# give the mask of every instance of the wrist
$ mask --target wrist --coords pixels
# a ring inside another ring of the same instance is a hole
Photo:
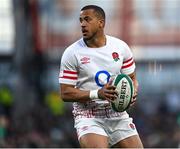
[[[91,99],[98,99],[98,89],[96,90],[90,90],[89,97]]]

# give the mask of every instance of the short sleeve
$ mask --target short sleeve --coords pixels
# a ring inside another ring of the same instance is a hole
[[[78,77],[77,65],[77,61],[75,55],[73,51],[69,49],[67,49],[63,54],[62,58],[61,59],[60,69],[59,76],[59,83],[64,84],[76,85]]]
[[[135,64],[132,52],[129,47],[125,42],[124,44],[124,48],[125,46],[124,53],[123,64],[121,68],[121,72],[128,75],[134,72],[135,70]]]

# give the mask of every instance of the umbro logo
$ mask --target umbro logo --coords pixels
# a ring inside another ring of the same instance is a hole
[[[80,59],[81,63],[81,64],[85,64],[90,63],[90,58],[88,57],[84,57]]]

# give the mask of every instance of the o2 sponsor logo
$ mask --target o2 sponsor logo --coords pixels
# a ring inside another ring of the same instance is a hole
[[[102,71],[98,71],[95,76],[95,81],[98,86],[102,87],[107,83],[108,83],[110,79],[110,75],[111,76],[109,72],[105,70],[100,70]]]

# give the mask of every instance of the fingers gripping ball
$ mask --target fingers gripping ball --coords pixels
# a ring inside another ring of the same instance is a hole
[[[124,74],[117,74],[119,75],[115,76],[114,81],[113,79],[112,85],[116,86],[116,91],[118,92],[118,96],[112,103],[111,101],[111,106],[114,111],[121,112],[125,111],[130,105],[133,95],[134,90],[133,83],[130,77]]]

